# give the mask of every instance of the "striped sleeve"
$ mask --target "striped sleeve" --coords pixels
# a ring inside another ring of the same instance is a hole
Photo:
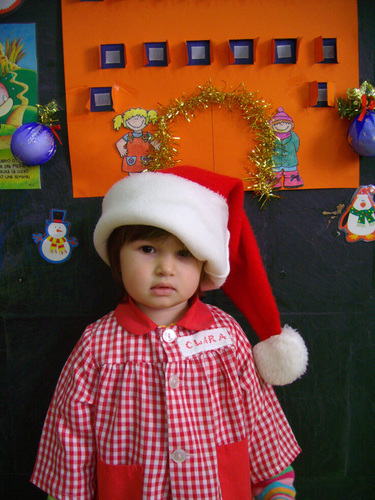
[[[281,473],[267,480],[257,483],[252,486],[253,492],[256,500],[288,500],[295,499],[296,495],[296,491],[293,485],[295,476],[293,468],[289,466]]]

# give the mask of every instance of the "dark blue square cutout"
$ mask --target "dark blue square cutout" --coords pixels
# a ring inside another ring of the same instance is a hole
[[[323,61],[320,62],[322,63],[329,64],[333,64],[338,62],[337,59],[337,43],[335,38],[326,38],[328,39],[323,39]]]
[[[113,111],[112,88],[110,87],[92,87],[90,90],[90,111],[92,112]]]
[[[230,49],[232,53],[234,61],[232,64],[254,64],[253,53],[253,39],[243,39],[241,40],[229,40]]]
[[[145,50],[146,60],[146,66],[168,66],[167,46],[167,42],[153,42],[151,43],[144,43]]]
[[[125,68],[125,53],[124,44],[106,44],[100,46],[101,62],[101,69],[121,68]]]
[[[187,47],[188,65],[210,65],[211,61],[210,60],[210,40],[200,40],[196,41],[186,41]]]
[[[327,83],[318,83],[318,99],[317,104],[313,107],[326,107],[328,106]]]
[[[275,64],[296,64],[297,44],[297,39],[275,39]]]

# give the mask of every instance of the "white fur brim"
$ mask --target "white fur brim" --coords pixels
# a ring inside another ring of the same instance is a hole
[[[259,343],[254,347],[253,351],[255,363],[259,373],[265,382],[270,384],[279,386],[289,384],[302,376],[306,371],[308,360],[308,352],[305,344],[302,338],[296,330],[287,325],[285,325],[280,334],[272,336],[266,340]]]

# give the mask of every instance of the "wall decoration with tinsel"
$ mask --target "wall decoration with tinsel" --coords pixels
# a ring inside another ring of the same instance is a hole
[[[10,146],[12,153],[17,160],[25,165],[30,166],[42,165],[52,158],[56,151],[56,146],[55,137],[62,144],[56,132],[61,127],[57,123],[56,113],[59,109],[58,103],[54,100],[45,106],[37,105],[38,113],[38,122],[25,123],[15,130],[12,136]]]
[[[365,80],[359,88],[349,88],[346,94],[348,98],[337,98],[338,111],[341,118],[345,118],[352,120],[347,134],[349,143],[353,150],[360,156],[371,157],[375,157],[375,98],[375,90],[372,84]]]
[[[178,153],[178,137],[173,136],[172,126],[180,116],[189,122],[194,118],[197,112],[206,110],[212,106],[222,107],[231,112],[237,110],[245,121],[249,131],[255,134],[255,145],[248,155],[249,164],[245,170],[243,179],[246,187],[250,190],[264,202],[275,196],[273,189],[277,181],[275,177],[273,157],[276,137],[270,125],[271,116],[270,111],[271,106],[262,99],[257,98],[257,92],[249,93],[243,83],[234,89],[226,90],[217,88],[209,82],[202,86],[198,86],[195,92],[189,95],[184,95],[171,101],[168,105],[160,107],[157,111],[157,117],[156,121],[157,129],[154,134],[155,139],[161,146],[150,151],[150,163],[149,170],[157,170],[171,167],[175,164]]]
[[[343,10],[341,0],[331,0],[328,12],[325,0],[314,0],[314,18],[307,24],[302,20],[311,17],[311,4],[292,0],[280,9],[278,0],[269,0],[266,17],[263,2],[252,2],[217,0],[214,8],[209,0],[190,0],[186,2],[158,2],[143,0],[142,29],[135,20],[139,18],[139,0],[116,1],[116,13],[111,2],[76,2],[61,0],[67,128],[74,197],[101,197],[116,181],[147,166],[149,149],[159,164],[163,154],[168,163],[175,135],[180,137],[173,160],[242,179],[245,189],[265,199],[279,189],[357,188],[359,183],[359,158],[347,145],[345,124],[338,116],[335,108],[336,98],[345,94],[347,87],[358,82],[358,41],[357,0],[347,0]],[[273,153],[289,154],[288,165],[278,163],[278,181],[275,186],[270,162],[264,161],[273,148],[264,138],[269,132],[263,100],[279,112],[273,122],[280,140]],[[161,138],[152,139],[156,128],[163,126],[163,120],[154,123],[149,113],[154,109],[161,117],[165,112],[166,132],[175,129],[167,138],[170,148],[157,149]],[[147,117],[141,132],[130,113],[141,111]],[[243,100],[251,101],[249,111],[244,112]],[[331,38],[323,38],[322,33],[331,33]],[[213,83],[209,92],[206,88],[206,82]],[[76,29],[76,19],[80,19],[80,30]],[[185,114],[190,121],[176,118]],[[249,31],[249,18],[255,29]],[[137,155],[143,157],[139,163],[134,159]],[[248,91],[238,90],[242,83]],[[199,10],[199,24],[195,16]]]

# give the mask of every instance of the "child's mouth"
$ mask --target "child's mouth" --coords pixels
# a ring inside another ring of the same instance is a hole
[[[151,289],[154,294],[158,296],[166,296],[170,295],[174,292],[174,288],[172,285],[168,284],[160,284],[153,286]]]

